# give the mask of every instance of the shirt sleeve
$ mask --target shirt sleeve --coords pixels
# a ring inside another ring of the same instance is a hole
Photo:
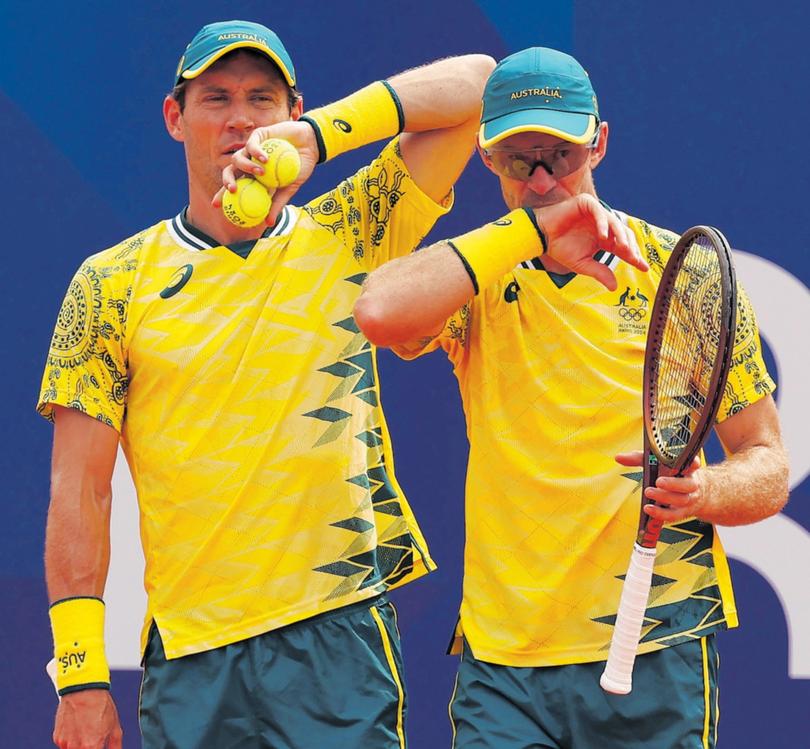
[[[408,254],[418,246],[440,216],[448,212],[454,203],[452,189],[441,203],[437,203],[424,193],[411,176],[402,158],[399,137],[387,145],[373,162],[342,182],[337,187],[307,204],[304,209],[314,220],[340,238],[359,263],[369,272],[391,259]]]
[[[52,422],[54,405],[76,409],[121,431],[124,417],[128,381],[125,345],[125,324],[131,287],[119,262],[107,252],[89,258],[75,274],[70,284],[58,315],[42,380],[37,411]]]
[[[722,400],[718,412],[717,421],[721,422],[776,390],[776,385],[767,370],[763,358],[759,333],[754,311],[749,298],[743,287],[738,282],[736,330],[732,358],[732,364]]]

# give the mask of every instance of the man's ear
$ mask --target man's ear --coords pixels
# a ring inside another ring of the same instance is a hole
[[[303,95],[299,95],[294,106],[291,108],[290,115],[290,119],[294,121],[298,120],[302,115],[304,111],[303,100]]]
[[[609,132],[609,127],[607,122],[601,122],[599,126],[599,136],[596,147],[591,152],[589,163],[592,170],[595,169],[606,155]]]
[[[164,100],[163,105],[163,111],[164,121],[168,132],[173,139],[180,142],[184,141],[183,117],[178,101],[171,96],[167,95]]]

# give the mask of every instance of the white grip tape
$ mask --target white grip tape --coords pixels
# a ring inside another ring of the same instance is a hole
[[[632,674],[650,591],[652,574],[656,555],[656,548],[647,548],[635,544],[632,553],[621,596],[615,625],[605,669],[600,680],[600,684],[604,690],[616,694],[628,694],[632,688]]]

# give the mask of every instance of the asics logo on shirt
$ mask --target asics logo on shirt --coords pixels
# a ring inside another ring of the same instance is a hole
[[[518,298],[517,294],[520,289],[518,282],[514,280],[508,284],[504,292],[504,300],[508,303],[516,302]]]
[[[193,272],[193,264],[186,264],[177,270],[171,277],[167,286],[159,294],[162,299],[167,299],[178,293],[186,284],[190,278]]]

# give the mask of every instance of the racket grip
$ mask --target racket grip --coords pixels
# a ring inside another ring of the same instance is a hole
[[[621,695],[628,694],[632,688],[632,674],[650,591],[652,575],[656,552],[655,548],[648,548],[634,544],[629,566],[624,582],[615,625],[605,669],[600,680],[601,687],[608,692]]]

